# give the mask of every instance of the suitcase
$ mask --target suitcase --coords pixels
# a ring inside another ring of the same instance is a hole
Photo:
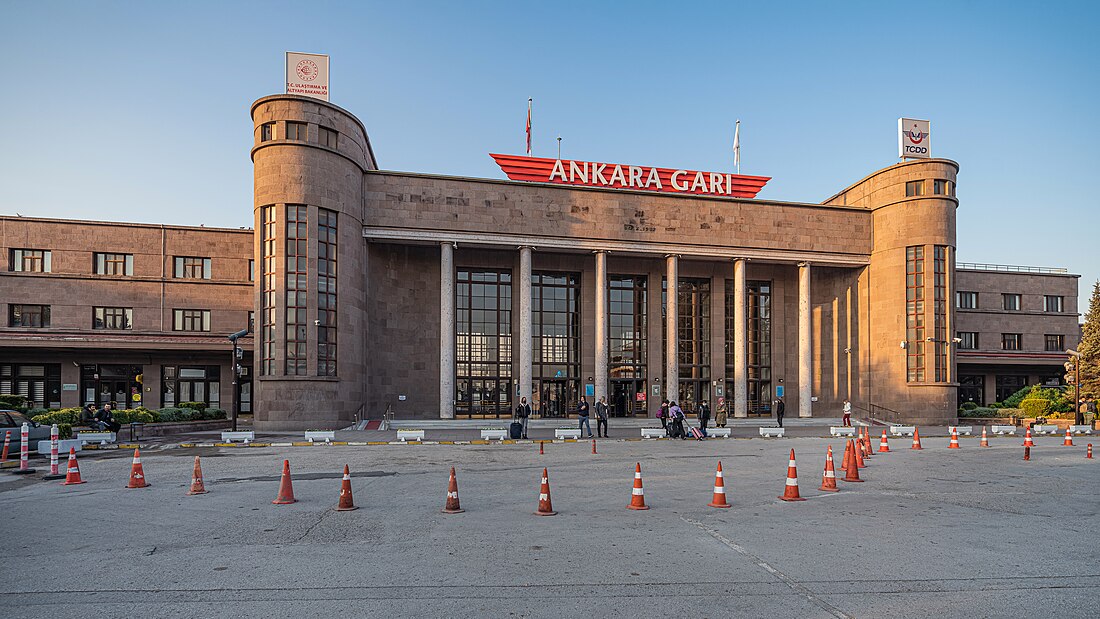
[[[698,440],[704,440],[704,437],[700,429],[689,425],[691,435]]]
[[[522,436],[523,426],[521,422],[512,422],[509,427],[509,434],[511,439],[520,439]]]

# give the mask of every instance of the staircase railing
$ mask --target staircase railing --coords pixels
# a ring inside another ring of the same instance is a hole
[[[872,403],[869,403],[865,406],[860,405],[853,403],[852,408],[867,413],[867,417],[894,424],[902,422],[902,413],[886,407]]]

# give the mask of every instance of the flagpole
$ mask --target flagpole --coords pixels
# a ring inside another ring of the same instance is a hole
[[[738,119],[735,124],[735,132],[733,149],[734,151],[734,160],[737,174],[740,174],[740,149],[739,132],[740,120]]]
[[[526,153],[529,158],[532,154],[532,108],[533,98],[529,96],[528,103],[529,103],[528,110],[526,128]]]

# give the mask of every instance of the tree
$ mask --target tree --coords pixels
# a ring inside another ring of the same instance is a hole
[[[1095,284],[1082,330],[1082,339],[1077,349],[1082,355],[1074,361],[1079,362],[1080,394],[1082,402],[1100,400],[1100,279]]]

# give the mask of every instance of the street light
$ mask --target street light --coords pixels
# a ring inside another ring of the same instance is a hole
[[[1068,349],[1064,352],[1075,358],[1073,362],[1074,370],[1074,384],[1075,396],[1074,401],[1075,425],[1083,425],[1084,422],[1082,413],[1080,411],[1080,386],[1079,376],[1081,357],[1081,353],[1073,349]]]
[[[233,374],[233,378],[232,382],[233,388],[231,407],[232,431],[237,431],[239,400],[239,379],[243,369],[240,362],[243,358],[243,350],[237,346],[237,340],[242,337],[246,336],[250,331],[246,328],[227,336],[233,346],[231,366],[231,370]]]

